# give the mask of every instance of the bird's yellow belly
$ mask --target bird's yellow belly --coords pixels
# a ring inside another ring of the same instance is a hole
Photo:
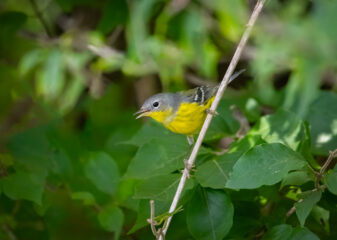
[[[181,134],[190,135],[194,134],[199,131],[202,126],[207,114],[206,109],[208,109],[214,100],[213,96],[207,103],[203,105],[199,105],[198,103],[182,103],[179,108],[172,121],[166,123],[164,122],[164,126],[173,132]]]

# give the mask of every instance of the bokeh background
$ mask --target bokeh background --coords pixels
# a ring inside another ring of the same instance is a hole
[[[0,6],[0,239],[153,239],[152,233],[145,219],[149,217],[149,199],[155,199],[158,214],[167,211],[175,186],[168,184],[177,181],[187,149],[185,137],[171,133],[152,121],[134,119],[133,114],[146,98],[161,91],[178,91],[206,84],[215,84],[222,79],[256,1],[252,0],[59,0],[1,0]],[[230,85],[219,108],[219,115],[213,121],[197,163],[197,168],[211,158],[220,158],[228,149],[230,143],[239,141],[253,125],[252,135],[261,135],[264,141],[283,141],[307,158],[313,168],[321,165],[337,144],[337,2],[332,0],[268,0],[242,56],[237,69],[247,70]],[[296,228],[299,224],[295,214],[286,219],[285,214],[297,199],[298,188],[281,188],[278,184],[272,187],[234,192],[232,198],[235,211],[233,226],[227,226],[226,239],[261,239],[272,226],[286,222]],[[336,196],[325,192],[320,206],[309,219],[305,234],[313,239],[335,239],[337,219]],[[194,234],[184,210],[175,216],[167,239],[203,239]],[[191,192],[199,186],[220,189],[216,184],[222,179],[214,179],[216,187],[209,182],[210,172],[203,176],[201,170],[196,179],[192,177],[187,189]],[[303,189],[310,189],[315,180],[305,177],[284,185],[309,184]],[[278,113],[266,126],[264,115]],[[298,133],[305,128],[307,139]],[[158,178],[155,176],[170,173],[176,174]],[[301,144],[307,146],[306,151],[297,147]],[[183,200],[188,201],[190,193]],[[148,183],[158,183],[155,187]]]

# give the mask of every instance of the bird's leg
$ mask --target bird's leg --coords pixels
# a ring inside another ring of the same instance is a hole
[[[218,112],[215,111],[208,108],[206,110],[207,115],[208,114],[210,114],[214,116],[218,115]]]
[[[193,135],[188,135],[187,138],[188,144],[189,142],[190,147],[192,147],[194,143],[194,139]]]
[[[187,140],[189,144],[189,149],[187,153],[188,153],[186,157],[184,158],[184,162],[185,168],[187,171],[187,177],[190,178],[190,176],[189,172],[192,170],[193,166],[194,165],[189,164],[188,161],[188,157],[193,147],[194,143],[194,139],[193,135],[188,135],[187,138]]]

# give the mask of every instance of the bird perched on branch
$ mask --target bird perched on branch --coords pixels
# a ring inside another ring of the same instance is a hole
[[[160,93],[152,96],[145,101],[140,110],[135,113],[137,119],[141,117],[147,116],[152,118],[165,126],[165,127],[173,132],[186,135],[189,143],[191,146],[193,143],[193,134],[197,133],[201,128],[208,113],[212,113],[209,110],[219,86],[201,86],[190,90],[173,93]],[[240,70],[232,75],[229,81],[230,82],[239,76],[244,70]]]

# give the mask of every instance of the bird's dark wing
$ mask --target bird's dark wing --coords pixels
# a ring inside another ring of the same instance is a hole
[[[195,102],[201,104],[205,103],[208,100],[213,96],[215,95],[218,88],[218,86],[201,86],[187,91],[179,92],[178,94],[181,96],[182,102]]]

